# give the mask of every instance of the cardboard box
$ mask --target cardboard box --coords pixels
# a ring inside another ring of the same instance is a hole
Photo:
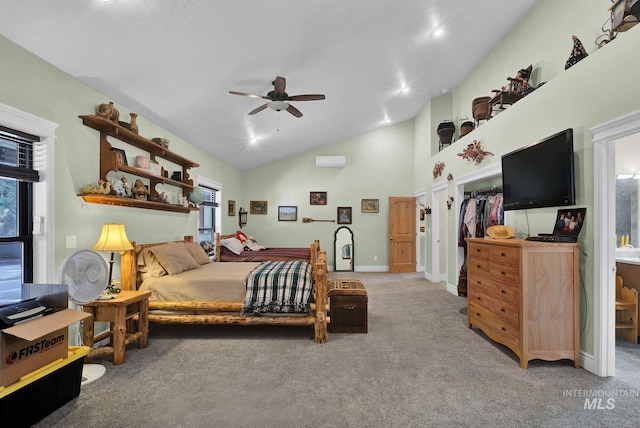
[[[0,340],[0,386],[6,386],[15,383],[24,375],[40,368],[49,363],[59,359],[66,358],[68,354],[69,338],[68,326],[91,316],[90,314],[70,309],[64,309],[55,313],[2,330]]]

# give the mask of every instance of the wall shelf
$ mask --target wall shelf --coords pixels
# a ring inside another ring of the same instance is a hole
[[[123,172],[144,178],[149,180],[149,190],[151,195],[157,199],[159,195],[156,189],[156,185],[161,184],[170,185],[181,189],[185,196],[194,190],[194,182],[189,177],[188,169],[200,166],[197,163],[169,150],[162,146],[124,127],[113,121],[100,116],[90,115],[80,115],[84,125],[100,132],[100,178],[105,180],[109,171]],[[182,168],[180,181],[155,174],[148,170],[127,165],[118,161],[118,153],[112,150],[112,146],[107,137],[112,137],[148,153],[150,161],[157,162],[157,157],[177,165]],[[198,209],[194,206],[187,207],[159,202],[139,200],[131,198],[119,197],[114,195],[92,194],[79,194],[87,202],[92,203],[122,206],[187,213]]]

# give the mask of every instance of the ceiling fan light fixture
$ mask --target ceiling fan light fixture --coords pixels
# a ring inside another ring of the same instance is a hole
[[[272,109],[272,110],[279,111],[286,110],[289,106],[288,102],[282,101],[272,101],[268,103],[268,107]]]

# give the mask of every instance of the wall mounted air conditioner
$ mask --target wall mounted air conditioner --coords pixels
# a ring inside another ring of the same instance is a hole
[[[316,168],[341,168],[345,167],[346,161],[345,156],[316,156]]]

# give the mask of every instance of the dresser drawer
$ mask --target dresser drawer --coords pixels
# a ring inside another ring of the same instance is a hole
[[[469,242],[468,245],[468,256],[471,257],[486,259],[490,259],[491,249],[490,245],[473,242]]]
[[[519,312],[517,304],[511,304],[492,296],[492,295],[481,292],[475,288],[469,290],[468,299],[484,309],[488,310],[516,326],[519,326]]]
[[[519,272],[518,268],[514,266],[491,262],[489,268],[490,275],[495,279],[516,287],[519,286]]]
[[[517,346],[520,342],[519,335],[520,335],[518,326],[514,325],[483,308],[474,304],[473,302],[469,302],[468,312],[469,316],[469,324],[479,326],[489,336],[502,343],[508,346],[512,344]]]
[[[474,289],[480,294],[488,294],[512,305],[519,306],[520,289],[495,280],[495,279],[470,272],[468,278],[468,288],[469,292]]]
[[[519,265],[520,253],[520,248],[507,246],[494,245],[490,249],[490,259],[497,262],[517,266]]]
[[[489,259],[485,259],[473,257],[469,257],[467,269],[469,274],[476,273],[488,276],[492,276],[491,269],[491,263]]]

